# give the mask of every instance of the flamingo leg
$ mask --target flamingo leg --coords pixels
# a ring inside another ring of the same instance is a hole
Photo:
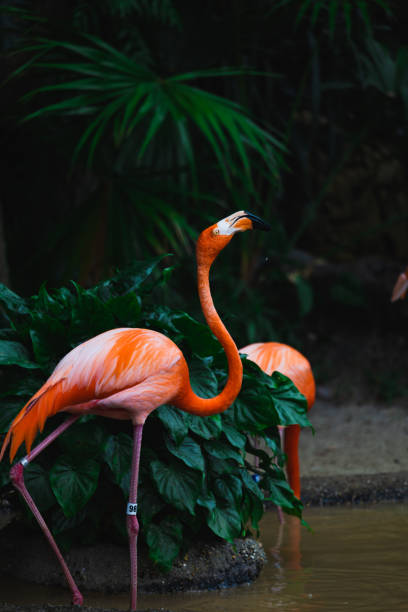
[[[129,500],[127,507],[127,529],[129,538],[130,560],[131,591],[130,598],[130,611],[136,611],[137,607],[137,541],[139,530],[139,525],[137,517],[137,496],[140,456],[143,425],[135,425],[133,428],[133,450],[130,487]]]
[[[30,463],[33,459],[62,433],[80,417],[72,416],[67,419],[48,436],[27,455],[13,466],[10,471],[10,477],[14,486],[22,496],[30,509],[42,530],[56,556],[60,564],[72,593],[72,600],[74,605],[82,605],[83,598],[55,541],[51,533],[35,503],[27,489],[24,482],[24,467]]]
[[[286,472],[289,483],[296,497],[300,500],[301,492],[300,471],[299,452],[298,445],[299,447],[300,426],[296,424],[287,426],[285,433],[284,451],[287,455]]]
[[[285,428],[280,426],[278,426],[279,435],[280,437],[281,449],[284,450],[285,442]],[[282,526],[285,522],[284,514],[281,507],[282,506],[277,506],[277,510],[279,522]]]

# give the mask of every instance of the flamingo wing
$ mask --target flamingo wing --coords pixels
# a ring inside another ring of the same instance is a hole
[[[29,453],[36,433],[43,429],[46,419],[61,411],[76,413],[86,412],[117,418],[131,418],[133,422],[144,421],[149,412],[176,395],[182,382],[181,375],[184,370],[184,358],[179,348],[167,337],[152,330],[133,328],[120,328],[105,332],[81,344],[68,353],[58,364],[47,381],[27,403],[13,421],[10,427],[0,453],[0,461],[11,438],[10,458],[13,459],[23,440]]]

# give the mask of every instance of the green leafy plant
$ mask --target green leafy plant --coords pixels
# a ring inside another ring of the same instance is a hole
[[[244,359],[244,378],[242,391],[234,405],[221,415],[202,418],[184,413],[169,405],[162,406],[151,414],[145,425],[139,488],[141,532],[150,555],[161,567],[168,568],[179,552],[195,538],[209,533],[228,540],[245,535],[250,530],[257,531],[266,498],[282,506],[286,512],[301,516],[302,505],[293,495],[282,470],[284,458],[280,450],[276,425],[296,423],[309,427],[305,400],[288,378],[278,373],[269,378],[253,363]],[[137,263],[130,269],[86,290],[75,284],[50,292],[43,286],[37,295],[27,299],[22,298],[4,286],[0,286],[0,301],[6,322],[0,332],[0,374],[2,381],[2,412],[0,418],[0,431],[5,433],[12,419],[25,401],[46,378],[62,355],[88,337],[116,326],[137,326],[155,329],[171,337],[183,350],[189,360],[192,384],[196,392],[205,397],[216,394],[227,376],[224,353],[209,329],[184,312],[157,305],[155,294],[166,276],[166,269],[158,271],[159,257],[145,263]],[[132,443],[127,422],[85,416],[26,468],[28,487],[49,519],[56,535],[62,544],[68,544],[79,537],[89,541],[113,526],[118,538],[125,533],[124,508],[129,490]],[[250,440],[254,434],[262,437],[270,452],[254,448]],[[55,427],[62,415],[58,415],[46,423],[45,435]],[[1,464],[1,482],[7,482],[7,464]],[[255,468],[255,455],[259,461]]]

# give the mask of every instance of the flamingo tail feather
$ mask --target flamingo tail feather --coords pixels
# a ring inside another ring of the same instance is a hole
[[[12,422],[8,431],[0,452],[0,461],[1,461],[9,444],[10,444],[10,462],[12,462],[21,444],[25,442],[27,453],[30,453],[33,441],[38,431],[42,431],[46,420],[67,405],[61,389],[64,378],[63,378],[52,384],[47,384],[38,391],[27,403],[18,414]]]

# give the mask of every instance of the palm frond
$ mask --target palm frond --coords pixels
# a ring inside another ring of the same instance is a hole
[[[57,74],[57,82],[49,83],[29,92],[24,99],[29,100],[45,95],[54,97],[54,101],[38,108],[27,115],[26,120],[48,115],[68,115],[91,116],[76,146],[73,159],[86,147],[88,164],[92,163],[96,149],[108,132],[117,148],[125,139],[134,138],[139,142],[137,159],[141,162],[165,126],[171,125],[173,133],[180,137],[180,144],[184,149],[183,158],[189,163],[191,174],[195,174],[194,148],[197,144],[197,135],[206,142],[220,169],[225,181],[229,184],[232,176],[242,176],[252,185],[252,153],[256,154],[275,175],[284,148],[277,137],[254,122],[245,108],[233,101],[192,85],[192,81],[204,78],[212,78],[247,74],[260,75],[255,71],[226,68],[190,72],[163,78],[98,38],[86,35],[86,44],[40,39],[36,45],[31,45],[30,50],[36,57],[18,69],[19,74],[28,67]]]

